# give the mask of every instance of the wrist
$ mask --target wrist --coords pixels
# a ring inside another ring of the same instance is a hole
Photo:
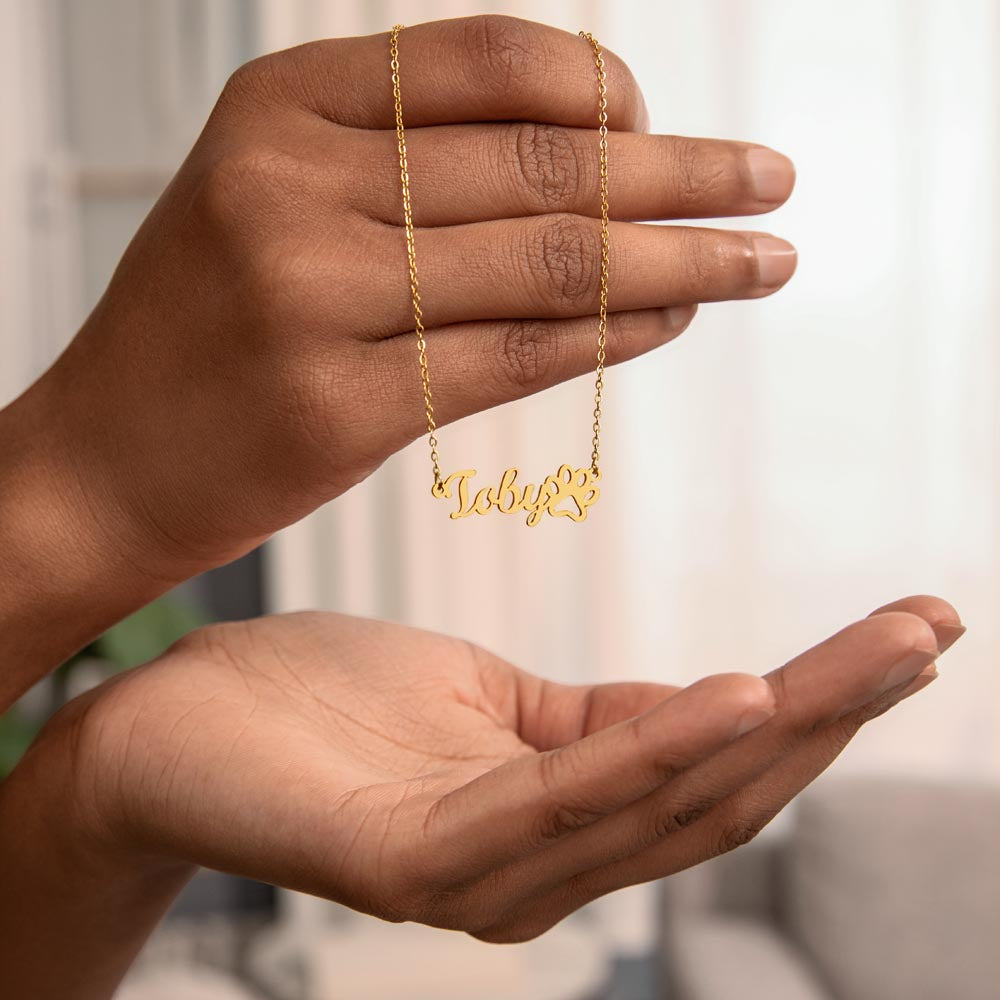
[[[136,848],[99,796],[93,795],[94,774],[80,727],[86,725],[87,707],[73,703],[52,720],[0,789],[0,907],[0,936],[5,948],[4,980],[13,995],[42,999],[70,996],[83,1000],[109,996],[161,916],[196,869],[193,865]]]
[[[17,798],[17,815],[30,818],[30,824],[76,871],[142,878],[160,872],[193,872],[197,866],[175,857],[140,835],[144,825],[136,814],[131,777],[127,769],[131,722],[116,706],[118,688],[134,674],[141,673],[141,668],[115,677],[69,702],[46,723],[37,738],[0,788],[4,812],[11,810],[13,798]]]
[[[60,417],[59,400],[46,376],[0,413],[0,710],[6,707],[34,682],[122,617],[161,594],[173,581],[155,577],[133,554],[139,551],[139,531],[117,503],[106,481],[84,475],[82,455]]]

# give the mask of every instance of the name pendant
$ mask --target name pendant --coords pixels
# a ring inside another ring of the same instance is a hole
[[[578,522],[586,520],[588,510],[600,497],[600,489],[597,484],[601,471],[590,468],[575,468],[563,463],[555,474],[549,475],[539,486],[529,483],[522,486],[517,482],[518,468],[509,468],[503,473],[498,486],[485,486],[472,493],[471,481],[477,474],[476,469],[464,469],[455,472],[433,485],[432,494],[435,498],[457,501],[457,509],[451,511],[450,518],[454,520],[496,511],[502,514],[526,514],[527,526],[538,526],[546,513],[553,517],[566,517]]]

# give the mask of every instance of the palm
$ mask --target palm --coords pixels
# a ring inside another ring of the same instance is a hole
[[[778,716],[732,745],[749,714],[774,711],[771,685],[745,675],[720,675],[683,690],[649,683],[576,688],[543,682],[464,642],[387,624],[327,614],[284,616],[202,630],[153,663],[113,683],[93,701],[81,767],[92,767],[102,814],[120,815],[145,848],[324,896],[391,919],[417,919],[504,940],[532,936],[601,892],[687,867],[758,827],[834,757],[851,733],[843,724],[817,730],[817,716],[832,718],[831,704],[879,705],[870,673],[882,671],[885,657],[935,640],[925,620],[898,612],[857,624],[783,669]],[[737,821],[732,813],[746,788],[756,788],[761,816]]]
[[[280,840],[293,823],[299,836],[322,830],[322,843],[295,845],[296,851],[334,856],[358,873],[346,880],[349,893],[371,892],[379,877],[370,854],[390,843],[405,847],[436,800],[504,762],[538,752],[526,737],[551,746],[556,732],[529,731],[531,720],[519,718],[519,688],[541,684],[468,643],[416,630],[338,615],[306,614],[263,619],[195,633],[160,660],[125,677],[111,687],[107,697],[121,726],[103,727],[102,761],[112,752],[114,788],[141,789],[141,799],[128,804],[141,817],[155,817],[152,836],[175,835],[194,842],[217,824],[254,840],[264,837],[258,870],[250,863],[250,873],[282,883],[300,883],[299,872],[283,868],[288,845]],[[575,689],[551,687],[560,697],[537,722],[571,722]],[[248,871],[243,845],[233,843],[233,856],[213,859],[219,866]],[[634,686],[650,702],[675,689],[649,685]]]

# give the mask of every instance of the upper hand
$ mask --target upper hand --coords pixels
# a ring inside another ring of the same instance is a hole
[[[316,42],[254,61],[233,75],[193,150],[132,242],[101,302],[64,356],[20,404],[35,468],[48,464],[76,480],[59,491],[98,508],[96,518],[113,524],[95,548],[117,547],[165,585],[232,558],[354,484],[425,428],[404,245],[387,35]],[[524,21],[492,15],[407,28],[399,38],[419,264],[437,418],[443,423],[579,375],[595,365],[599,243],[595,80],[591,48],[576,35]],[[795,257],[789,245],[754,232],[636,225],[633,221],[743,215],[770,211],[790,194],[794,172],[787,159],[753,144],[649,135],[644,100],[625,64],[608,52],[612,232],[610,362],[622,361],[664,343],[687,326],[697,302],[767,295],[790,277]]]

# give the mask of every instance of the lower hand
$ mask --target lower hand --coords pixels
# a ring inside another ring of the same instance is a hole
[[[122,676],[71,704],[50,726],[3,789],[11,809],[48,787],[52,800],[39,837],[68,830],[78,870],[104,865],[100,884],[140,885],[142,906],[149,906],[156,872],[167,871],[164,905],[178,886],[175,866],[205,865],[312,893],[390,920],[410,920],[463,930],[490,942],[533,938],[591,899],[626,885],[666,876],[745,842],[833,760],[863,723],[931,681],[935,657],[963,631],[953,608],[935,598],[909,598],[860,621],[763,678],[741,674],[718,674],[686,688],[632,682],[573,688],[540,680],[465,642],[379,622],[315,613],[215,626],[196,632],[149,665]],[[114,910],[127,922],[102,935],[123,947],[158,914],[130,921],[120,897]],[[22,868],[24,833],[13,847],[0,844],[4,878],[14,885]],[[0,922],[0,932],[17,940],[20,926]]]

